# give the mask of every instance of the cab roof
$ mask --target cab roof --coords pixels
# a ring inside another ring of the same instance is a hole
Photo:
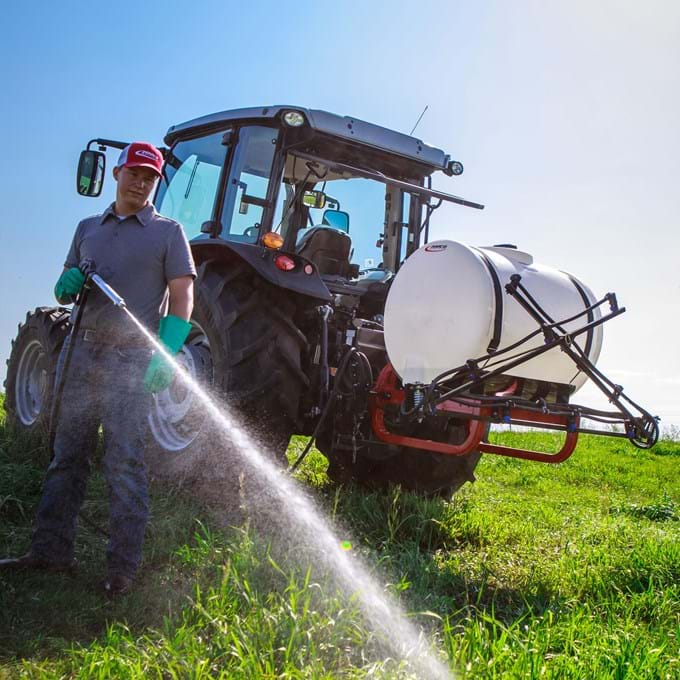
[[[303,114],[307,126],[315,131],[357,144],[364,145],[383,152],[397,155],[430,167],[434,170],[446,170],[451,157],[443,151],[425,143],[420,139],[349,116],[343,116],[324,111],[296,106],[276,105],[272,106],[235,109],[212,114],[193,119],[170,127],[163,141],[170,147],[178,138],[192,135],[226,124],[239,122],[256,123],[280,119],[286,111],[296,111]]]

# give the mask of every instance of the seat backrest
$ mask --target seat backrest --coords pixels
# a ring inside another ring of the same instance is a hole
[[[296,249],[298,254],[315,264],[320,274],[341,276],[348,277],[350,268],[351,239],[347,233],[327,226],[314,226],[307,230],[299,241]]]

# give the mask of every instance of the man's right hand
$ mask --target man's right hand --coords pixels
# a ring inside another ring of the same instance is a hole
[[[70,297],[78,294],[82,287],[86,277],[83,274],[76,266],[63,272],[56,284],[55,289],[55,296],[59,302],[68,302]]]

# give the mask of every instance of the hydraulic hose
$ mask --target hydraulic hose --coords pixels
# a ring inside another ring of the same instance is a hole
[[[331,407],[338,395],[349,396],[351,392],[341,390],[342,382],[345,376],[345,372],[350,364],[350,360],[354,357],[358,359],[360,370],[364,378],[369,381],[368,383],[369,389],[372,384],[372,376],[370,364],[366,356],[351,346],[344,356],[336,374],[333,388],[324,409],[314,430],[304,450],[292,465],[288,467],[288,471],[291,475],[296,470],[308,454],[320,431],[322,426],[330,412]]]

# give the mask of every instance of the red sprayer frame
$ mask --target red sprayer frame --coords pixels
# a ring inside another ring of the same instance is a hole
[[[491,410],[480,402],[470,405],[452,401],[445,401],[437,405],[436,410],[459,415],[468,420],[468,435],[462,444],[452,444],[396,434],[390,431],[385,422],[385,407],[400,408],[405,400],[406,394],[391,364],[387,364],[380,373],[373,390],[369,405],[373,430],[378,439],[384,442],[449,455],[464,455],[474,450],[491,454],[549,463],[563,462],[572,454],[577,444],[579,420],[570,416],[549,414],[510,407],[504,422],[517,422],[534,427],[549,426],[566,432],[566,437],[562,447],[557,453],[551,454],[481,442],[486,430],[486,423],[491,414]]]

